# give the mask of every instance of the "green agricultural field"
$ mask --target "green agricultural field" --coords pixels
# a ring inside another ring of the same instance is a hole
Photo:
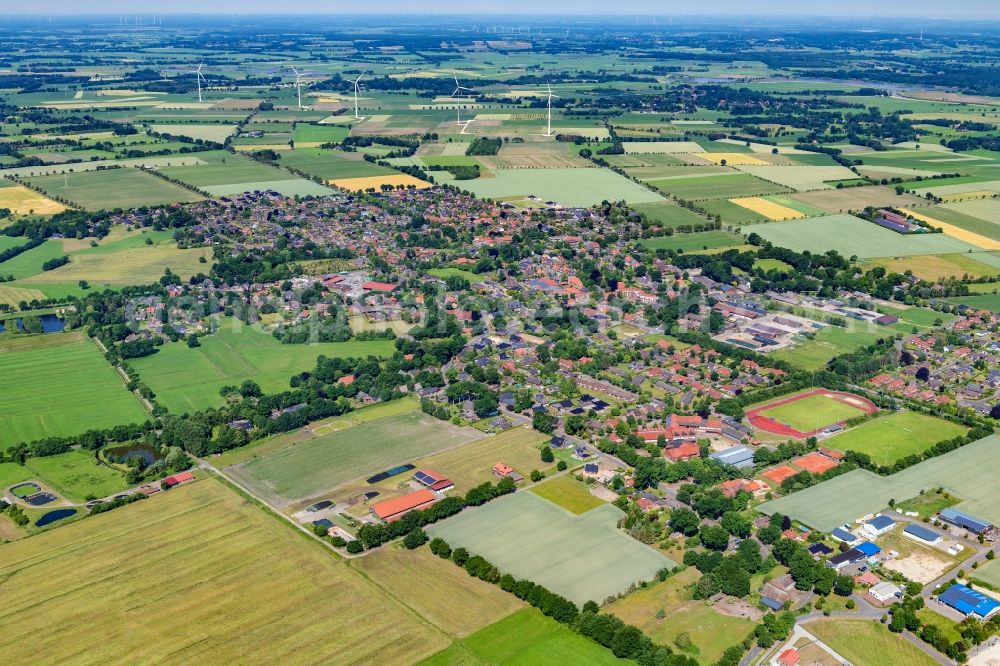
[[[66,254],[63,249],[62,243],[58,240],[48,240],[38,246],[24,252],[4,262],[0,262],[0,275],[5,277],[12,276],[16,279],[32,276],[42,272],[42,266],[46,261],[60,257]]]
[[[546,666],[563,666],[567,664],[586,664],[590,666],[624,666],[636,662],[616,658],[609,650],[550,618],[533,608],[525,608],[504,619],[486,627],[426,660],[419,662],[420,666],[515,666],[519,665]]]
[[[245,663],[266,658],[292,663],[352,663],[409,664],[447,648],[450,641],[441,632],[319,545],[311,542],[211,478],[180,487],[115,511],[83,520],[16,542],[0,545],[0,592],[4,600],[0,620],[21,630],[7,633],[3,642],[4,663],[14,666],[75,661],[83,654],[100,663]],[[91,616],[103,618],[100,632],[79,618],[84,607]]]
[[[774,183],[798,192],[814,190],[835,188],[835,184],[829,184],[832,182],[857,179],[857,175],[843,166],[761,166],[737,165],[736,168],[743,172],[750,174],[770,183]]]
[[[756,212],[744,207],[733,203],[726,199],[717,199],[698,202],[698,205],[711,215],[719,215],[724,223],[730,225],[737,225],[754,224],[771,221],[770,219]]]
[[[624,590],[634,582],[653,579],[658,569],[675,566],[674,562],[659,552],[631,538],[615,526],[623,513],[609,504],[577,516],[533,493],[519,492],[467,511],[430,526],[427,531],[433,537],[441,537],[453,547],[461,546],[488,559],[503,571],[537,582],[579,604],[592,600],[601,601]]]
[[[942,299],[949,302],[959,304],[963,304],[973,308],[991,311],[1000,313],[1000,294],[985,294],[981,295],[975,295]]]
[[[814,395],[787,404],[781,405],[762,411],[761,415],[792,427],[803,432],[809,432],[865,414],[864,410],[823,395]]]
[[[16,463],[5,462],[0,464],[0,495],[2,495],[9,487],[32,478],[32,471],[25,467]]]
[[[995,453],[1000,441],[1000,436],[993,435],[941,456],[929,459],[886,478],[864,470],[855,470],[812,487],[761,505],[760,510],[768,514],[775,512],[789,515],[816,529],[827,532],[842,524],[852,522],[859,517],[886,508],[890,499],[903,500],[918,496],[921,491],[940,487],[963,500],[958,506],[964,511],[995,523],[1000,523],[1000,499],[994,491],[994,480],[1000,471]]]
[[[312,177],[318,177],[325,181],[347,178],[365,177],[396,174],[395,170],[370,163],[359,158],[341,156],[332,151],[316,149],[298,149],[282,153],[278,164],[284,167],[292,168],[306,173]]]
[[[83,501],[91,497],[102,498],[125,490],[129,486],[122,474],[97,461],[93,452],[77,449],[54,456],[28,458],[25,467],[33,473],[33,478],[39,478],[46,484],[71,501]]]
[[[1000,241],[1000,219],[996,219],[996,214],[990,211],[991,207],[1000,209],[1000,202],[993,199],[984,199],[951,203],[925,208],[921,208],[914,211],[933,219],[991,239]],[[990,214],[994,219],[983,218]]]
[[[305,500],[345,483],[439,451],[471,442],[484,436],[479,430],[458,427],[415,411],[384,418],[300,443],[228,468],[226,473],[276,503],[286,505],[298,500]]]
[[[179,413],[220,406],[225,402],[218,392],[222,387],[236,385],[248,379],[256,381],[267,394],[287,389],[292,375],[313,368],[317,356],[345,357],[389,356],[394,349],[392,341],[377,341],[305,344],[283,344],[268,334],[230,318],[221,318],[216,333],[200,338],[201,346],[191,349],[182,341],[164,344],[154,355],[128,360],[130,364],[156,395],[156,400],[169,410]]]
[[[933,666],[938,663],[900,635],[891,633],[888,629],[877,621],[865,620],[840,620],[824,619],[804,625],[806,629],[852,663],[863,664],[873,655],[878,655],[879,666]]]
[[[856,327],[846,328],[831,325],[821,329],[811,338],[796,342],[793,346],[770,352],[768,356],[785,361],[803,370],[814,371],[823,368],[833,358],[839,355],[871,344],[889,333],[881,332],[874,328],[863,328],[860,324]]]
[[[738,235],[723,231],[707,231],[703,232],[648,238],[640,241],[646,248],[653,250],[662,249],[696,253],[702,250],[708,250],[738,246],[743,243],[743,239]]]
[[[644,204],[636,204],[631,207],[645,216],[652,222],[666,228],[672,228],[684,225],[702,225],[706,223],[706,219],[698,214],[671,202],[664,201]]]
[[[136,397],[127,391],[124,380],[107,362],[95,344],[80,332],[19,337],[10,333],[0,337],[0,374],[3,378],[5,388],[0,394],[0,448],[45,437],[74,435],[92,429],[100,429],[144,421],[148,416]]]
[[[996,589],[1000,589],[1000,561],[993,559],[982,564],[970,574],[971,577],[980,580]]]
[[[200,201],[203,196],[138,169],[123,168],[98,171],[88,171],[32,177],[25,179],[33,186],[52,196],[62,197],[87,210],[104,210]]]
[[[684,178],[650,179],[644,181],[663,192],[682,199],[697,201],[701,200],[779,194],[793,191],[785,187],[756,178],[754,176],[734,171],[727,174]]]
[[[861,258],[959,253],[977,249],[969,244],[942,234],[919,234],[903,235],[850,215],[833,215],[825,217],[755,225],[752,231],[775,245],[801,252],[807,250],[818,254],[833,249],[846,257],[856,256]]]
[[[579,515],[606,503],[590,493],[585,484],[576,480],[572,475],[565,474],[531,487],[530,491],[545,499],[558,505],[573,513]]]
[[[350,132],[349,128],[335,125],[323,125],[300,123],[296,123],[293,135],[293,139],[296,145],[309,144],[335,143],[341,141],[348,136]]]
[[[206,163],[186,166],[164,167],[160,169],[163,174],[200,188],[234,184],[299,179],[295,175],[281,169],[265,165],[241,155],[225,153],[217,157],[215,153],[209,153],[210,157],[203,157]]]
[[[687,633],[692,640],[693,648],[688,654],[697,658],[700,663],[715,663],[728,647],[737,644],[752,632],[754,623],[749,619],[724,615],[716,611],[705,601],[692,600],[689,588],[695,584],[700,576],[696,569],[688,568],[665,581],[641,589],[610,605],[606,611],[638,627],[657,644],[673,646],[678,634]],[[658,619],[657,614],[662,608],[666,616]]]
[[[851,450],[869,455],[876,464],[888,466],[909,455],[921,453],[938,442],[963,435],[968,430],[961,426],[937,417],[909,412],[898,412],[864,423],[824,442],[831,448],[843,451]]]
[[[151,126],[152,131],[161,134],[166,134],[204,140],[221,144],[234,133],[237,127],[235,124],[219,123],[179,123],[175,124],[160,124]]]
[[[494,177],[458,182],[459,187],[470,191],[483,198],[522,200],[532,194],[542,201],[554,201],[565,206],[590,207],[604,200],[613,201],[622,200],[637,204],[663,201],[663,197],[609,170],[597,168],[526,168],[522,169],[500,169],[494,172]]]

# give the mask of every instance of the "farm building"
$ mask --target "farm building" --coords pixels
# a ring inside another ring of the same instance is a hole
[[[371,505],[370,512],[376,519],[385,522],[394,522],[410,511],[426,509],[441,498],[429,489],[422,489],[400,497],[382,501]]]
[[[868,594],[877,601],[881,603],[894,599],[902,597],[902,590],[897,586],[888,582],[880,582],[869,589]]]
[[[843,528],[836,528],[832,531],[831,535],[833,539],[852,545],[858,541],[858,537]]]
[[[878,516],[867,522],[861,527],[861,531],[870,538],[876,538],[890,531],[894,528],[896,523],[893,519],[887,516]]]
[[[164,478],[161,482],[162,489],[168,489],[192,480],[194,479],[194,474],[191,472],[183,472]]]
[[[725,464],[731,465],[740,469],[753,467],[753,463],[754,454],[753,450],[744,446],[735,446],[710,454],[709,458],[713,459]]]
[[[940,602],[958,611],[966,616],[973,616],[980,620],[986,620],[1000,610],[1000,603],[989,597],[964,585],[954,584],[937,597]]]
[[[442,475],[430,469],[421,469],[414,472],[413,479],[422,485],[436,492],[442,492],[454,487],[453,482]]]
[[[945,508],[937,515],[941,520],[969,531],[977,534],[981,534],[989,530],[991,526],[989,522],[970,515],[952,508]]]
[[[503,478],[509,475],[514,472],[513,468],[506,464],[501,462],[499,462],[494,465],[492,469],[494,475],[498,478]]]
[[[910,524],[904,530],[905,534],[919,541],[932,545],[939,543],[943,538],[943,536],[927,528],[918,525]]]

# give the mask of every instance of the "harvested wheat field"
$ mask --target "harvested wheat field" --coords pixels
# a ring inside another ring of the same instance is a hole
[[[1000,249],[1000,241],[995,240],[981,235],[921,214],[908,209],[902,208],[901,212],[914,218],[929,224],[942,230],[944,234],[966,242],[986,250],[996,250]]]
[[[430,188],[432,184],[405,174],[391,174],[389,175],[336,179],[328,181],[328,184],[345,190],[356,191],[362,191],[371,188],[378,190],[384,185],[389,185],[396,187],[401,185],[405,187],[413,186],[417,189]]]
[[[31,213],[45,215],[58,213],[66,210],[66,206],[42,195],[26,187],[18,185],[10,187],[0,187],[0,208],[6,208],[17,214],[27,214]]]
[[[730,199],[730,202],[765,216],[771,220],[776,221],[792,219],[800,219],[806,217],[804,213],[783,205],[768,200],[761,197],[745,197]]]
[[[740,153],[708,152],[697,152],[692,154],[693,156],[714,164],[722,164],[724,160],[727,166],[772,166],[771,163],[749,154]]]

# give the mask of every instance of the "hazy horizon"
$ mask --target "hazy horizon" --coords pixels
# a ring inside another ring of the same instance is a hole
[[[502,4],[503,11],[498,12],[498,2],[479,0],[442,0],[422,6],[413,0],[389,0],[365,5],[364,11],[357,11],[354,5],[339,7],[314,0],[286,0],[278,5],[260,0],[219,0],[209,3],[198,0],[175,0],[169,4],[147,0],[107,0],[83,4],[76,0],[26,0],[1,9],[0,15],[44,16],[59,15],[154,14],[161,15],[190,14],[268,14],[275,15],[298,14],[380,15],[391,14],[476,15],[522,15],[571,16],[594,15],[621,16],[629,15],[668,16],[763,16],[867,18],[987,19],[1000,19],[1000,4],[992,0],[968,0],[945,9],[935,0],[911,0],[903,6],[889,8],[869,0],[822,0],[805,5],[799,0],[740,1],[736,0],[716,0],[707,13],[704,5],[661,0],[623,0],[614,4],[598,0],[556,0],[545,4],[531,0],[508,0]]]

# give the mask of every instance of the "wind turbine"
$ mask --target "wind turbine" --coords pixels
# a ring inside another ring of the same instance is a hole
[[[472,94],[468,95],[468,97],[474,97],[474,90],[470,88],[461,86],[458,81],[457,75],[452,75],[455,81],[456,87],[451,96],[454,99],[461,98],[460,91],[465,90]],[[460,115],[460,105],[456,105],[457,124],[461,124]]]
[[[195,72],[197,81],[198,91],[198,99],[199,103],[202,102],[202,81],[205,77],[201,73],[203,66],[202,62],[197,68]]]
[[[354,96],[355,118],[360,120],[358,104],[358,96],[360,88],[360,82],[364,75],[363,71],[354,82]]]
[[[303,75],[294,67],[290,66],[290,69],[294,72],[296,79],[295,83],[297,91],[298,109],[301,110],[303,109],[301,98],[301,78]]]
[[[546,136],[552,136],[551,125],[552,98],[559,98],[552,93],[551,86],[547,83],[547,129]]]

